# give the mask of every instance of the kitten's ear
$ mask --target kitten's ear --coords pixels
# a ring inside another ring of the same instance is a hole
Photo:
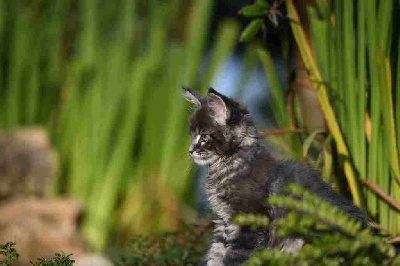
[[[207,102],[209,107],[213,114],[212,115],[216,122],[220,125],[221,125],[225,126],[227,121],[228,113],[228,111],[224,102],[221,97],[213,93],[208,92]]]
[[[208,93],[211,93],[216,95],[220,95],[214,88],[210,87],[208,90]]]
[[[187,100],[193,104],[196,108],[200,108],[201,107],[201,103],[200,99],[203,97],[200,94],[193,90],[189,88],[183,87],[182,85],[183,92],[184,90],[183,94],[186,99]]]

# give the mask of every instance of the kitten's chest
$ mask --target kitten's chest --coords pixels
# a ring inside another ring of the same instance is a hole
[[[246,158],[236,158],[229,164],[221,165],[217,168],[209,169],[208,178],[206,182],[206,190],[209,202],[212,208],[213,212],[221,218],[227,223],[236,215],[240,213],[267,213],[268,209],[265,203],[269,193],[266,171],[264,165],[266,164],[261,164],[262,167],[252,161],[246,160]]]
[[[213,211],[221,218],[226,222],[230,221],[233,216],[235,215],[238,210],[239,202],[243,200],[240,196],[240,189],[237,180],[243,172],[241,172],[235,167],[228,167],[226,168],[222,168],[215,172],[210,172],[206,184],[206,190],[208,197],[208,199]]]
[[[209,202],[214,213],[215,213],[226,222],[230,221],[234,214],[233,207],[231,203],[230,202],[230,196],[231,196],[229,191],[227,187],[225,190],[223,185],[218,187],[211,184],[206,184],[206,190],[208,197]]]

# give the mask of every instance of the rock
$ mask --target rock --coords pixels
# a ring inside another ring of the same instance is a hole
[[[42,197],[47,193],[51,185],[54,180],[54,176],[57,168],[57,158],[56,154],[51,147],[47,133],[44,129],[38,128],[31,128],[12,131],[0,130],[0,200],[8,200],[13,198]]]
[[[84,254],[86,250],[86,246],[78,231],[78,222],[82,212],[82,206],[75,201],[68,199],[51,199],[47,200],[41,199],[17,199],[0,204],[0,243],[4,244],[9,241],[16,242],[16,248],[20,256],[19,265],[30,265],[29,262],[41,257],[47,258],[52,257],[55,253],[64,252],[67,254],[73,253],[73,257]]]

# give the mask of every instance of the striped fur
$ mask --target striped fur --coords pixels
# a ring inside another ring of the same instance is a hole
[[[278,239],[275,235],[275,227],[267,230],[254,230],[232,224],[232,219],[236,214],[251,213],[266,214],[271,221],[280,218],[286,214],[285,210],[266,205],[266,199],[271,195],[280,195],[284,193],[284,187],[291,183],[295,183],[318,195],[322,199],[337,207],[360,221],[365,225],[366,219],[363,213],[348,200],[336,193],[312,168],[293,161],[281,161],[273,158],[258,137],[257,130],[245,107],[211,89],[207,96],[202,96],[189,89],[184,94],[191,102],[195,102],[196,109],[190,119],[190,129],[193,140],[189,150],[190,154],[195,162],[208,168],[208,176],[205,187],[212,210],[220,218],[215,223],[215,228],[212,242],[205,258],[205,265],[240,265],[249,258],[254,251],[263,248],[277,247],[283,252],[295,252],[303,246],[304,240],[294,238]]]

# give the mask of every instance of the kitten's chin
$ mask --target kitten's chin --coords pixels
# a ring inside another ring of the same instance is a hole
[[[192,156],[193,159],[195,163],[201,166],[205,166],[214,164],[218,159],[219,157],[216,155],[211,156],[206,158],[196,156]]]

